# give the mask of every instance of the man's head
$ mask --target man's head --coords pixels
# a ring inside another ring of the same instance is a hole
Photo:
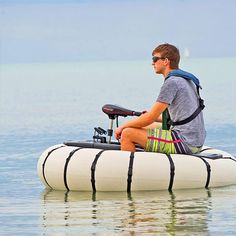
[[[178,69],[179,67],[180,56],[178,48],[177,48],[173,45],[166,43],[164,44],[162,44],[155,48],[152,53],[153,56],[159,56],[160,60],[167,60],[169,61],[169,65],[170,69]],[[155,60],[155,58],[153,59]],[[155,63],[155,61],[153,62]]]

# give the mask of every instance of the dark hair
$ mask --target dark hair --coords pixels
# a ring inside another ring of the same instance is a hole
[[[152,55],[154,55],[156,53],[160,53],[161,57],[168,58],[170,62],[170,68],[173,69],[178,69],[179,67],[180,56],[178,48],[173,45],[166,43],[160,45],[153,50]]]

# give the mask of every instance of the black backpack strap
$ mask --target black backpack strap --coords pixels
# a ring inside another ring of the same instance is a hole
[[[173,122],[170,117],[168,110],[167,108],[162,114],[162,129],[167,130],[171,129],[170,128],[170,126],[174,126],[181,125],[188,123],[191,121],[205,108],[204,101],[200,96],[200,91],[199,91],[201,87],[198,79],[191,79],[193,81],[196,86],[197,90],[197,93],[199,97],[199,105],[197,109],[196,109],[192,115],[185,119],[180,121]],[[173,71],[172,74],[170,74],[166,77],[166,81],[171,75],[177,76],[184,79],[190,79],[189,77],[178,75],[180,74],[173,74]],[[181,71],[184,73],[187,73],[183,71]],[[182,70],[177,70],[180,71]],[[195,82],[197,81],[198,83]]]
[[[169,125],[175,126],[180,125],[182,125],[188,123],[193,120],[196,116],[198,116],[199,113],[203,110],[205,106],[204,104],[204,100],[200,98],[199,99],[199,107],[195,110],[193,114],[187,118],[183,120],[174,122],[171,120],[169,120]]]

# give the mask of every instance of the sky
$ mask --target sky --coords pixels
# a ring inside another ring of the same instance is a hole
[[[191,57],[236,57],[236,0],[230,0],[116,0],[9,0],[0,0],[0,63],[38,63],[107,60],[145,60],[150,58],[153,49],[160,44],[166,42],[176,45],[182,54],[187,47]]]

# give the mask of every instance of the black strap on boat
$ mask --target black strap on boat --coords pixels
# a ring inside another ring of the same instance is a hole
[[[64,184],[67,190],[69,191],[69,188],[67,182],[67,169],[69,162],[71,158],[74,154],[76,152],[81,149],[83,148],[78,148],[74,150],[69,153],[69,155],[66,160],[64,168]]]
[[[105,150],[101,150],[100,152],[96,154],[95,158],[91,166],[91,181],[93,192],[96,192],[96,188],[95,181],[96,183],[95,179],[95,175],[96,165],[98,160],[101,155]]]
[[[131,152],[130,157],[129,165],[128,170],[127,187],[127,192],[130,193],[131,191],[131,184],[132,180],[133,168],[134,156],[134,152]]]
[[[207,190],[210,182],[211,170],[211,166],[210,165],[203,157],[196,155],[193,154],[193,156],[195,156],[199,158],[205,163],[207,171],[207,178],[205,186],[205,187]]]
[[[201,153],[208,150],[212,150],[213,148],[208,147],[210,148],[205,148],[199,151],[199,153]]]
[[[175,170],[175,166],[172,158],[170,154],[166,154],[166,155],[168,158],[170,165],[170,178],[168,190],[171,192],[172,190],[174,180]]]
[[[60,146],[55,148],[48,152],[48,153],[45,159],[44,160],[43,164],[42,165],[42,174],[45,182],[48,186],[49,187],[52,189],[52,187],[51,187],[46,179],[45,170],[45,165],[47,160],[51,153],[60,148],[65,147],[64,145],[62,146]]]

